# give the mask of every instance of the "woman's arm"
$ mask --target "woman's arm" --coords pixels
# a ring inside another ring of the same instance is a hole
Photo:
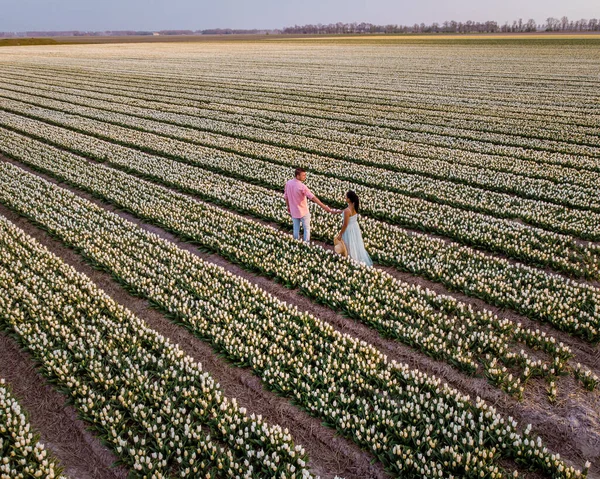
[[[350,214],[350,213],[347,207],[343,212],[344,217],[343,222],[342,228],[337,236],[338,239],[342,239],[341,238],[343,234],[346,230],[348,225]]]

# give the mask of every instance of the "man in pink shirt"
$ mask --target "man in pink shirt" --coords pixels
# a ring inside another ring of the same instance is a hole
[[[303,238],[305,242],[310,242],[310,214],[307,199],[311,200],[317,204],[324,210],[331,213],[332,209],[323,204],[310,190],[304,183],[306,179],[306,171],[300,167],[295,170],[295,178],[286,182],[284,193],[284,198],[286,202],[288,211],[291,215],[293,220],[293,237],[299,240],[300,224],[303,226]]]

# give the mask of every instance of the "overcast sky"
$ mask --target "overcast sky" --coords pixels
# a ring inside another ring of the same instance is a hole
[[[180,0],[0,0],[0,31],[65,30],[140,30],[230,28],[261,28],[270,29],[307,23],[362,22],[409,25],[416,23],[441,22],[445,20],[474,21],[494,20],[503,23],[521,18],[525,21],[531,17],[541,24],[550,16],[559,17],[565,15],[572,19],[600,18],[600,0],[369,0]]]

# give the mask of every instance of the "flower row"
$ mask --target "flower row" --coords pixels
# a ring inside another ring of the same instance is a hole
[[[202,108],[210,108],[240,113],[250,109],[256,114],[275,114],[290,115],[297,122],[310,121],[310,118],[339,121],[343,130],[351,123],[359,128],[363,125],[400,129],[408,122],[412,126],[416,124],[451,126],[462,129],[522,135],[571,142],[587,142],[596,143],[594,136],[600,123],[591,116],[565,115],[565,110],[543,111],[537,112],[533,109],[513,111],[509,109],[495,110],[460,106],[447,103],[439,104],[411,103],[405,100],[396,106],[389,106],[389,94],[384,100],[355,94],[351,100],[345,98],[353,94],[351,84],[333,92],[333,85],[326,85],[327,93],[323,91],[324,84],[316,91],[292,84],[280,89],[254,79],[251,85],[243,81],[221,78],[216,81],[206,76],[175,74],[171,69],[169,77],[153,72],[145,72],[143,78],[114,70],[110,77],[100,76],[91,69],[66,72],[41,63],[34,67],[12,64],[10,70],[1,72],[9,79],[34,80],[41,78],[48,84],[79,86],[94,83],[94,91],[103,91],[107,87],[120,96],[132,93],[156,95],[176,103],[202,104]],[[595,164],[578,164],[579,157],[570,160],[574,165],[595,168]],[[365,103],[370,105],[369,111],[362,108]],[[374,91],[369,87],[369,95]]]
[[[548,122],[525,120],[521,118],[512,118],[508,121],[488,122],[494,118],[483,116],[474,120],[473,115],[463,115],[456,119],[434,114],[425,115],[426,121],[419,115],[408,115],[405,108],[393,110],[393,114],[386,114],[386,107],[382,108],[381,99],[361,98],[361,103],[369,102],[378,116],[374,128],[365,128],[365,124],[356,121],[358,115],[365,117],[364,110],[351,101],[335,100],[335,94],[321,95],[318,99],[313,96],[306,98],[307,90],[289,88],[272,96],[273,104],[278,100],[295,100],[305,108],[295,108],[290,115],[280,111],[278,116],[267,114],[266,118],[287,123],[323,126],[321,118],[302,118],[306,107],[317,109],[337,103],[346,107],[342,122],[325,114],[322,119],[327,120],[327,126],[335,130],[345,131],[396,140],[406,132],[417,132],[504,144],[551,151],[567,148],[572,145],[600,147],[600,139],[593,128],[561,124],[552,128],[553,115],[546,115]],[[189,78],[179,82],[170,81],[156,84],[151,76],[139,83],[143,88],[137,88],[136,96],[157,93],[151,99],[159,98],[166,93],[178,92],[175,97],[184,98],[188,95],[194,95],[194,99],[213,99],[232,93],[240,106],[255,99],[260,101],[263,97],[260,87],[239,92],[240,85],[237,81],[200,87]],[[99,85],[97,76],[86,76],[81,79],[68,75],[57,76],[55,72],[40,75],[39,69],[36,76],[24,77],[35,80],[41,78],[49,84],[59,86],[68,84],[88,88],[93,84],[94,91],[102,91],[102,82],[118,94],[130,92],[135,88],[136,81],[129,78],[115,79],[106,77]],[[248,105],[255,110],[249,113],[251,117],[257,114],[256,108],[260,109],[260,103],[256,101]],[[351,88],[344,88],[341,93],[352,94]],[[570,154],[579,154],[572,150]]]
[[[289,96],[320,100],[330,99],[334,105],[348,106],[352,101],[372,103],[376,108],[394,110],[409,107],[425,110],[461,112],[486,111],[491,117],[519,113],[527,120],[550,115],[550,120],[592,126],[600,124],[595,115],[588,116],[595,108],[589,103],[597,94],[593,74],[581,74],[582,63],[591,60],[583,51],[570,50],[568,58],[554,55],[550,70],[544,61],[532,62],[531,58],[540,54],[539,48],[522,49],[525,53],[511,70],[504,58],[487,57],[484,69],[480,68],[480,48],[474,56],[471,49],[451,53],[445,48],[435,50],[431,56],[421,56],[418,48],[414,50],[421,65],[395,71],[390,70],[389,56],[380,62],[384,49],[372,49],[368,52],[340,47],[333,56],[326,49],[310,52],[320,60],[311,65],[304,64],[295,47],[277,50],[271,45],[262,52],[258,49],[236,48],[225,58],[218,54],[203,57],[203,62],[190,61],[184,54],[175,60],[163,52],[152,51],[152,66],[133,58],[125,59],[104,48],[102,64],[89,49],[82,54],[62,51],[59,58],[30,55],[24,63],[18,54],[10,55],[11,64],[30,71],[44,70],[64,74],[66,70],[72,77],[84,75],[104,80],[106,71],[133,84],[151,80],[172,88],[182,84],[208,90],[220,87],[235,91],[267,94],[282,98]],[[352,64],[357,61],[370,64],[368,70],[358,69]],[[522,80],[532,75],[544,81],[524,84]],[[407,57],[394,58],[392,65],[402,67]],[[145,57],[149,50],[135,47],[135,54]],[[469,82],[464,82],[464,65],[468,65]],[[441,69],[438,62],[441,58],[451,61]],[[247,61],[248,53],[259,63],[254,64]],[[560,73],[555,70],[555,60],[561,62]],[[267,61],[274,63],[274,71],[269,71]],[[330,69],[322,68],[323,63],[334,64]],[[511,49],[498,49],[500,56]]]
[[[380,271],[367,269],[333,255],[317,246],[308,246],[270,228],[216,208],[193,201],[186,197],[114,170],[91,164],[64,153],[30,150],[33,159],[25,162],[52,174],[176,233],[252,269],[274,278],[291,287],[299,287],[311,298],[336,309],[341,308],[348,314],[390,336],[413,346],[436,358],[445,360],[468,373],[485,372],[492,383],[519,397],[529,376],[556,376],[564,369],[566,360],[571,356],[569,349],[551,337],[546,337],[496,317],[487,311],[475,312],[462,303],[399,282]],[[550,355],[548,360],[539,359],[534,355],[530,357],[520,348],[509,344],[514,341],[540,349]],[[492,353],[502,364],[490,364],[486,357]],[[205,182],[203,186],[215,191],[215,186]],[[335,286],[340,277],[344,278],[344,285]]]
[[[315,97],[306,91],[289,89],[268,95],[267,91],[256,87],[245,90],[240,88],[239,82],[212,82],[206,79],[188,78],[164,81],[160,77],[151,75],[143,80],[118,74],[110,78],[100,78],[93,74],[78,72],[76,76],[71,72],[67,75],[62,70],[51,70],[45,65],[33,72],[26,68],[12,69],[1,73],[11,80],[43,80],[45,85],[84,87],[100,92],[110,88],[117,96],[150,95],[151,99],[162,98],[169,102],[185,103],[192,99],[202,103],[202,109],[240,113],[278,121],[309,124],[313,121],[326,120],[330,126],[337,130],[369,133],[376,130],[378,136],[392,135],[393,130],[435,131],[430,128],[449,127],[469,135],[473,132],[496,133],[574,143],[597,145],[598,139],[593,128],[564,122],[554,123],[556,117],[546,114],[546,122],[524,112],[519,116],[499,117],[487,114],[457,112],[447,108],[433,111],[412,106],[391,111],[376,99],[371,104],[377,116],[370,118],[355,102],[336,99],[334,95]],[[331,105],[344,105],[345,113],[331,111]],[[215,106],[205,100],[219,101]],[[370,100],[362,99],[359,104]],[[350,87],[344,93],[350,93]]]
[[[399,174],[392,171],[369,167],[356,168],[344,161],[329,159],[325,161],[307,163],[306,158],[297,161],[317,173],[349,180],[363,185],[425,199],[465,209],[489,214],[497,217],[518,218],[529,224],[558,232],[570,234],[590,239],[599,239],[600,214],[532,199],[520,198],[507,194],[412,174]],[[124,107],[111,105],[111,108],[137,115],[137,107],[131,106]],[[265,165],[261,162],[257,162],[263,169],[267,168],[281,173],[282,169],[275,165]],[[291,162],[279,159],[279,155],[275,155],[276,163],[290,166]],[[224,156],[233,156],[219,151],[213,151],[213,155]],[[582,198],[582,204],[591,205],[587,199]],[[146,116],[148,110],[139,111]],[[550,184],[552,188],[556,185]]]
[[[586,389],[593,391],[600,383],[600,378],[589,369],[583,366],[578,362],[574,369],[574,374],[575,378],[582,382]]]
[[[356,188],[361,196],[366,214],[396,224],[445,235],[468,245],[501,253],[536,266],[548,266],[560,272],[586,278],[600,278],[600,245],[583,245],[571,237],[528,226],[506,219],[499,219],[484,215],[372,188],[355,185],[346,181],[319,175],[311,175],[312,190],[324,200],[341,205],[345,190]],[[253,181],[280,188],[290,176],[289,168],[229,154],[215,158],[214,150],[201,148],[191,143],[168,139],[158,135],[126,128],[53,110],[47,110],[21,103],[5,101],[5,106],[24,115],[30,115],[66,127],[84,131],[90,134],[196,164],[225,172],[232,176],[251,176]],[[19,116],[7,115],[2,124],[19,126]]]
[[[377,456],[390,472],[412,478],[441,473],[447,477],[464,477],[466,470],[481,477],[500,478],[505,473],[497,462],[503,458],[519,459],[548,477],[580,477],[587,474],[570,467],[544,447],[540,439],[531,438],[528,430],[518,433],[514,419],[505,418],[479,399],[473,402],[437,379],[392,361],[367,344],[335,330],[316,318],[279,301],[246,281],[202,260],[198,257],[77,196],[5,163],[0,167],[0,175],[5,186],[0,193],[3,202],[31,218],[113,275],[138,295],[145,297],[224,353],[236,364],[250,367],[268,387],[289,398]],[[91,360],[90,365],[98,382],[108,377],[115,381],[131,368],[123,365],[115,371]],[[30,281],[16,295],[34,295],[39,281]],[[19,300],[18,304],[27,307],[46,308],[45,303]],[[80,326],[74,306],[65,319]],[[117,399],[129,404],[135,403],[135,396],[121,395]],[[119,337],[119,324],[109,322],[111,332]],[[132,379],[145,383],[146,376],[131,374]],[[170,377],[174,376],[157,360],[156,365]],[[164,406],[172,413],[169,402],[156,401],[158,406]],[[78,343],[79,338],[69,336],[69,342]],[[120,338],[119,343],[129,346],[130,342]],[[186,413],[181,413],[181,422],[185,423]],[[43,271],[54,270],[43,264]]]
[[[505,260],[491,258],[471,250],[423,235],[409,234],[383,223],[363,218],[362,223],[367,245],[376,260],[415,273],[424,275],[470,295],[486,299],[490,303],[517,310],[534,319],[548,322],[561,329],[580,335],[595,343],[598,338],[598,292],[596,288],[580,284],[530,268],[511,264]],[[95,150],[95,156],[115,166],[195,194],[218,205],[222,205],[289,227],[289,218],[285,211],[280,194],[271,191],[166,159],[151,156],[113,145],[112,149]],[[91,173],[118,175],[121,180],[150,188],[147,200],[170,193],[169,200],[190,202],[187,198],[111,170],[94,168],[81,158],[37,141],[5,130],[0,150],[20,161],[58,176],[90,190]],[[329,242],[339,227],[339,219],[318,210],[313,212],[313,233]],[[271,233],[271,229],[249,221],[249,236],[255,228]],[[105,189],[91,189],[95,194],[106,195]],[[236,224],[243,220],[236,215],[229,215]],[[109,199],[121,202],[123,194]],[[148,208],[139,209],[142,215],[147,215]],[[138,192],[140,187],[131,185],[132,191]],[[192,202],[193,208],[201,208],[197,202]],[[100,146],[101,140],[93,140]],[[286,283],[291,281],[283,275]],[[80,148],[84,142],[78,142]]]
[[[33,430],[25,412],[9,390],[4,379],[0,379],[0,479],[17,479],[38,478],[51,479],[59,477],[64,478],[61,474],[61,469],[57,462],[45,448]]]
[[[185,131],[169,128],[169,124],[195,128],[193,140],[204,145],[276,162],[295,161],[300,157],[314,168],[323,168],[323,164],[343,164],[347,170],[354,163],[353,170],[362,171],[366,165],[379,169],[403,172],[492,190],[584,209],[599,209],[593,190],[600,177],[600,173],[573,168],[528,162],[520,163],[513,158],[503,160],[497,171],[490,170],[498,160],[487,157],[478,164],[465,163],[449,158],[449,150],[431,158],[426,155],[433,147],[424,147],[421,155],[417,157],[369,148],[361,148],[365,140],[360,140],[360,146],[352,146],[350,140],[320,140],[299,135],[293,135],[286,140],[283,133],[269,131],[273,121],[261,122],[254,127],[247,126],[234,119],[211,120],[193,115],[184,115],[179,112],[184,107],[174,106],[175,112],[157,110],[157,103],[152,102],[151,107],[143,108],[137,107],[143,101],[137,97],[132,99],[133,106],[127,106],[125,101],[115,102],[113,95],[106,95],[109,101],[102,103],[97,99],[94,103],[103,109],[128,116],[133,115],[147,119],[135,127],[150,131],[157,131],[150,119],[164,124],[164,134],[181,139]],[[32,93],[32,86],[24,87],[4,85],[3,95],[10,98],[23,99],[45,105],[62,94],[44,92],[44,84],[34,90],[35,97],[21,96]],[[77,90],[77,95],[62,95],[69,107],[56,104],[55,108],[101,119],[100,112],[85,110],[90,101],[81,96],[81,90]],[[113,115],[112,120],[124,125],[129,125],[131,119],[122,118],[118,122]],[[325,127],[326,134],[331,136],[331,128]],[[359,147],[355,155],[350,151]],[[507,169],[505,164],[512,165],[512,169]]]
[[[104,88],[76,82],[72,88],[65,87],[63,82],[53,84],[51,79],[49,83],[29,82],[11,79],[11,84],[5,86],[13,91],[30,92],[34,87],[36,94],[78,103],[94,99],[98,101],[106,100],[108,109],[116,109],[127,112],[129,107],[139,116],[177,123],[210,131],[252,139],[253,135],[264,144],[274,143],[271,136],[266,138],[265,133],[272,132],[290,133],[304,137],[301,141],[292,141],[291,147],[310,149],[314,139],[330,140],[347,146],[359,146],[397,153],[396,158],[403,158],[404,154],[390,146],[378,145],[377,141],[391,137],[390,141],[396,137],[384,128],[374,126],[362,133],[359,125],[338,122],[325,118],[300,117],[296,115],[280,116],[257,116],[256,106],[239,112],[240,107],[220,109],[210,103],[206,106],[185,99],[178,100],[164,95],[164,89],[156,94],[150,94],[135,88],[133,92],[119,90],[127,87],[117,84]],[[461,149],[439,151],[437,155],[431,155],[438,150],[430,145],[417,156],[426,162],[428,158],[442,164],[449,161],[456,166],[461,164],[502,172],[512,173],[508,178],[516,174],[518,179],[522,176],[549,180],[555,183],[568,183],[592,187],[599,174],[576,165],[570,167],[562,165],[542,164],[510,157],[483,155],[479,162],[467,161],[453,157]],[[367,156],[360,155],[353,159],[360,162]],[[405,157],[407,166],[414,156]],[[324,156],[340,157],[336,152]],[[429,171],[414,170],[431,176]],[[347,151],[340,158],[345,158]]]
[[[289,433],[278,426],[271,426],[237,406],[235,399],[229,400],[199,364],[97,288],[88,278],[80,274],[32,240],[6,220],[0,216],[0,292],[0,324],[11,331],[42,365],[43,373],[65,390],[81,417],[89,423],[111,447],[121,461],[131,467],[134,477],[262,477],[282,474],[286,477],[308,477],[303,449],[293,444]]]
[[[514,309],[532,318],[549,322],[560,328],[585,336],[584,329],[588,332],[598,330],[597,289],[564,280],[532,268],[511,264],[505,260],[489,257],[464,247],[416,234],[408,234],[402,230],[368,218],[362,218],[362,225],[367,246],[377,261],[442,282],[451,288],[484,299],[490,303]],[[63,147],[72,148],[96,159],[145,177],[152,178],[217,204],[272,221],[289,229],[289,219],[279,193],[160,157],[156,157],[97,139],[75,134],[66,137]],[[66,163],[81,164],[82,159],[58,150],[40,142],[6,130],[0,148],[6,154],[57,175],[57,166]],[[339,227],[339,219],[318,210],[313,212],[313,235],[330,242]],[[80,186],[86,178],[86,168],[78,179]],[[581,330],[581,318],[589,324]],[[558,302],[563,303],[559,312],[554,305]],[[595,341],[596,333],[591,332],[590,340]],[[54,127],[47,126],[48,132]]]
[[[263,91],[259,86],[240,90],[240,82],[237,78],[234,84],[220,83],[198,91],[195,86],[197,79],[190,86],[190,79],[183,81],[184,86],[176,89],[177,94],[185,99],[202,100],[209,96],[209,101],[224,94],[225,89],[236,91],[243,101],[250,99],[298,107],[300,115],[309,107],[316,108],[318,116],[324,116],[328,130],[317,131],[324,126],[322,119],[317,119],[317,128],[299,129],[295,132],[322,139],[333,139],[337,134],[341,135],[344,143],[376,147],[401,154],[431,157],[431,148],[438,150],[448,149],[459,150],[467,154],[472,153],[537,161],[547,164],[549,155],[552,163],[575,164],[582,162],[572,157],[584,158],[583,163],[597,170],[594,161],[599,155],[599,139],[590,128],[584,133],[565,134],[566,126],[549,132],[542,122],[539,127],[533,128],[531,122],[526,122],[525,127],[505,121],[501,123],[501,132],[482,127],[479,122],[463,120],[448,126],[446,121],[441,124],[432,124],[432,120],[420,121],[418,116],[402,121],[397,117],[404,112],[394,109],[392,115],[387,106],[381,106],[381,99],[362,97],[357,108],[357,101],[337,101],[329,94],[321,94],[316,98],[303,89],[288,88],[283,92]],[[368,103],[377,115],[374,128],[367,129],[359,123],[347,127],[348,117],[354,113],[364,117],[363,103]],[[50,72],[41,76],[30,75],[34,78],[59,85],[70,84],[79,85],[71,75],[57,81],[56,74]],[[163,95],[175,87],[171,81],[165,86],[155,85],[151,76],[143,82],[143,91],[155,91]],[[330,109],[332,105],[344,105],[344,119],[341,123],[331,119],[328,112],[324,114],[320,108]],[[122,79],[120,83],[107,81],[119,90],[129,91],[133,90],[129,79]],[[298,123],[298,113],[284,118],[286,124],[283,128],[292,133],[291,125]],[[94,84],[96,89],[97,78],[87,75],[82,79]],[[21,73],[17,78],[30,79]],[[345,94],[353,94],[347,90]]]

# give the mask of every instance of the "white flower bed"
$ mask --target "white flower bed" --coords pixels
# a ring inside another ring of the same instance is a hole
[[[56,461],[39,440],[39,436],[35,434],[24,410],[8,389],[4,379],[0,379],[0,479],[20,479],[39,478],[48,479],[59,478],[66,479],[60,474],[61,468]]]
[[[323,162],[314,162],[306,166],[319,173],[310,179],[322,179],[321,183],[332,182],[331,178],[322,178],[322,176],[344,179],[358,183],[355,187],[368,194],[374,188],[370,195],[382,200],[398,202],[398,195],[391,195],[388,191],[419,197],[468,210],[486,213],[499,218],[518,218],[526,223],[560,233],[572,234],[586,239],[600,239],[600,214],[592,211],[581,210],[533,199],[519,198],[511,195],[436,179],[364,166],[360,168],[338,160],[328,160]],[[282,181],[289,176],[289,168],[284,165],[270,164],[256,159],[239,157],[218,151],[212,151],[216,157],[225,157],[232,160],[216,166],[206,159],[206,166],[214,168],[280,189],[278,181]],[[66,141],[71,144],[79,144],[80,140],[74,139],[83,136],[75,131],[60,128],[23,117],[19,118],[6,112],[5,124],[14,128],[35,129],[36,133],[43,132],[51,137],[52,141]],[[591,207],[590,200],[582,197],[581,201],[587,207]],[[557,201],[564,202],[564,195],[557,194]],[[306,162],[304,158],[297,162]],[[428,204],[423,201],[416,204]]]
[[[60,154],[50,158],[44,150],[33,155],[37,158],[47,157],[47,162],[31,161],[34,165],[58,172],[58,176],[117,204],[134,213],[166,227],[249,268],[256,270],[294,287],[299,287],[310,297],[333,308],[341,308],[352,316],[390,336],[416,347],[436,358],[445,360],[468,373],[484,372],[490,381],[513,395],[520,396],[527,380],[532,376],[554,376],[561,372],[571,354],[569,349],[554,339],[502,320],[487,311],[475,312],[460,302],[396,281],[385,273],[346,261],[317,246],[308,246],[270,228],[198,202],[114,170],[82,161],[62,159]],[[529,356],[519,347],[511,347],[513,340],[547,351],[550,359],[543,361]]]
[[[545,176],[553,165],[581,166],[598,172],[594,157],[598,157],[598,140],[593,128],[577,125],[578,117],[571,123],[563,120],[553,128],[554,112],[548,109],[541,110],[533,115],[531,106],[517,114],[509,114],[510,120],[496,119],[489,110],[475,111],[460,115],[458,120],[449,122],[448,117],[455,116],[452,104],[436,105],[440,114],[436,115],[428,110],[407,107],[406,102],[400,105],[389,106],[390,98],[367,95],[353,100],[336,100],[334,94],[313,93],[303,88],[294,89],[284,84],[262,87],[255,82],[250,86],[239,88],[243,81],[226,79],[222,82],[209,82],[200,89],[195,88],[196,77],[174,81],[172,72],[170,81],[160,81],[160,76],[151,74],[142,81],[126,76],[116,80],[86,75],[64,76],[64,71],[29,75],[21,70],[16,77],[10,71],[8,79],[11,84],[22,85],[27,81],[43,79],[41,85],[72,86],[78,89],[93,87],[94,92],[108,92],[108,99],[114,99],[114,93],[142,98],[149,94],[153,102],[160,99],[194,106],[208,104],[209,109],[218,101],[228,100],[233,94],[235,99],[232,104],[239,119],[240,107],[247,106],[250,116],[263,116],[266,108],[278,112],[275,117],[271,112],[265,121],[257,121],[259,129],[270,128],[327,140],[338,140],[350,145],[368,145],[390,150],[402,155],[445,160],[450,156],[453,162],[491,167],[496,167],[500,170]],[[253,126],[253,120],[245,117],[234,122]],[[354,93],[350,85],[340,92],[343,96]],[[536,165],[532,161],[546,165],[546,171]],[[516,162],[512,158],[523,159],[526,163]],[[220,114],[228,106],[218,108]],[[364,105],[369,105],[366,115]],[[407,116],[407,109],[414,113]],[[428,118],[423,122],[424,112]]]
[[[80,416],[88,422],[136,477],[229,477],[260,478],[271,475],[290,477],[309,477],[302,447],[294,445],[287,430],[266,424],[260,417],[249,416],[232,400],[225,397],[210,375],[195,361],[101,291],[86,277],[65,264],[5,219],[0,216],[0,325],[10,330],[41,364],[43,372],[71,398]],[[22,447],[22,458],[7,456],[9,467],[28,458],[27,451],[42,459],[46,452],[29,446],[33,436],[17,438],[17,446]],[[0,432],[2,432],[2,400],[0,395]]]
[[[582,246],[569,236],[560,235],[505,219],[500,219],[415,198],[408,198],[401,195],[360,186],[358,190],[365,204],[364,211],[371,216],[382,218],[388,222],[445,235],[466,244],[503,253],[513,258],[536,265],[549,266],[561,272],[593,278],[600,277],[600,246],[594,245]],[[226,163],[236,164],[235,170],[255,171],[254,175],[260,174],[258,181],[280,186],[291,176],[288,169],[249,159],[240,162],[241,157],[216,157],[209,155],[215,151],[203,151],[193,144],[96,121],[54,110],[47,110],[7,101],[24,114],[31,114],[96,135],[169,156],[201,164],[212,163],[212,168],[226,171],[232,169]],[[325,200],[339,202],[346,190],[358,186],[346,181],[320,176],[312,175],[311,183],[315,192]],[[233,175],[241,175],[234,170]]]
[[[203,118],[195,119],[187,115],[157,112],[153,115],[151,110],[111,102],[91,101],[91,105],[98,105],[102,110],[88,107],[83,97],[63,96],[67,101],[61,101],[31,95],[30,89],[22,88],[23,94],[7,89],[0,91],[8,99],[24,100],[39,105],[164,135],[177,139],[196,142],[204,146],[216,148],[279,163],[299,163],[316,172],[341,175],[345,178],[368,184],[374,174],[385,179],[381,184],[390,188],[402,189],[403,184],[396,179],[397,171],[420,174],[415,181],[430,177],[481,187],[490,190],[510,193],[526,198],[537,199],[563,205],[600,211],[600,205],[594,191],[595,186],[600,178],[599,172],[548,165],[538,166],[534,163],[525,165],[517,172],[491,171],[488,165],[496,162],[493,158],[474,166],[448,161],[447,156],[433,159],[407,156],[397,153],[368,149],[349,155],[348,150],[351,146],[337,142],[324,151],[313,144],[317,140],[310,138],[302,138],[291,144],[282,142],[281,133],[259,128],[260,137],[251,135],[246,126],[219,121],[219,128],[208,126]],[[190,130],[176,125],[186,125],[203,130]]]
[[[4,187],[0,193],[6,201],[113,274],[138,294],[146,297],[202,337],[210,341],[238,364],[250,366],[269,387],[290,398],[376,455],[392,473],[413,477],[440,475],[459,477],[467,470],[483,477],[500,478],[505,473],[496,463],[502,457],[512,458],[553,477],[583,477],[585,473],[568,466],[529,435],[530,429],[519,434],[513,419],[504,418],[478,398],[473,402],[437,379],[392,361],[369,345],[337,332],[328,325],[277,300],[258,288],[216,266],[205,263],[197,257],[62,189],[32,176],[13,166],[4,164],[0,170]],[[131,364],[118,364],[114,370],[99,360],[95,344],[104,336],[95,332],[80,351],[89,355],[88,367],[94,379],[106,391],[93,397],[89,412],[103,414],[97,404],[115,400],[106,396],[121,378],[132,380],[157,402],[155,407],[172,414],[171,403],[155,396],[158,392],[170,394],[173,388],[147,387],[145,374],[137,373]],[[66,325],[73,324],[77,334],[58,326],[48,314],[35,315],[38,320],[27,329],[27,337],[39,338],[38,349],[41,355],[54,347],[47,334],[52,331],[65,338],[68,347],[77,347],[90,321],[77,316],[77,306],[81,300],[81,287],[70,288],[62,318]],[[56,303],[31,299],[39,292],[41,299],[63,282],[58,277],[47,286],[32,274],[22,272],[21,262],[10,261],[10,273],[17,276],[24,287],[6,289],[1,298],[11,298],[10,291],[18,298],[13,304],[29,310],[44,312]],[[122,336],[123,327],[119,321],[106,321],[103,308],[95,307],[99,320],[107,329],[107,340],[113,339],[109,352],[116,343],[135,349],[136,342]],[[146,359],[170,379],[191,380],[189,373],[184,376],[173,374],[155,356],[138,354],[135,358]],[[140,436],[132,435],[135,445],[128,449],[132,456],[143,468],[148,465]],[[31,258],[31,270],[44,275],[59,269],[57,265],[40,264],[29,250],[22,261]],[[72,371],[59,367],[70,359],[68,354],[52,354],[58,377],[71,378]],[[121,393],[117,386],[113,394],[119,402],[135,406],[137,397]],[[51,327],[43,337],[33,334],[46,323]],[[106,415],[119,423],[114,428],[118,431],[124,416]],[[27,314],[19,313],[12,318],[27,323]],[[167,441],[150,422],[157,439]],[[143,419],[146,410],[133,407]],[[189,415],[181,413],[181,426]],[[188,436],[175,435],[174,442]],[[131,333],[141,331],[139,324]]]
[[[314,92],[309,89],[294,88],[276,89],[266,83],[254,81],[253,85],[246,86],[238,79],[219,82],[171,72],[168,78],[152,71],[143,78],[115,71],[111,77],[99,77],[97,73],[80,71],[66,73],[64,69],[51,69],[41,62],[33,69],[12,65],[11,70],[1,72],[11,82],[43,80],[43,85],[79,89],[83,87],[100,95],[104,92],[114,95],[156,99],[174,103],[178,106],[187,105],[204,110],[226,111],[238,114],[249,113],[254,116],[285,121],[291,117],[295,123],[309,124],[313,118],[318,121],[324,119],[339,128],[356,130],[364,126],[370,127],[403,129],[434,125],[453,126],[460,129],[504,133],[572,142],[580,140],[594,144],[599,140],[593,136],[600,122],[593,117],[564,116],[565,110],[532,112],[531,110],[497,112],[469,107],[467,111],[450,104],[434,105],[411,105],[406,100],[400,105],[391,106],[375,100],[372,104],[373,112],[367,111],[361,106],[371,101],[372,89],[366,99],[341,100],[329,92]],[[352,94],[349,85],[339,93]],[[343,109],[335,109],[339,104]]]
[[[532,128],[531,122],[503,123],[495,127],[496,131],[482,129],[480,124],[470,119],[464,119],[449,126],[446,120],[443,125],[435,125],[435,118],[430,118],[428,123],[395,119],[393,123],[385,120],[376,126],[367,127],[360,123],[349,128],[347,123],[328,118],[303,118],[299,116],[304,112],[300,109],[293,115],[283,114],[262,116],[254,121],[252,117],[238,115],[238,123],[284,132],[337,141],[354,145],[368,146],[401,153],[411,141],[415,143],[430,142],[433,138],[433,144],[443,143],[443,136],[459,139],[489,142],[499,145],[512,145],[535,150],[560,151],[573,154],[598,154],[594,147],[600,146],[600,140],[591,133],[577,135],[577,142],[592,146],[589,150],[574,142],[565,131],[548,131],[542,128]],[[89,95],[94,98],[102,98],[101,93],[107,93],[106,99],[112,100],[115,93],[126,96],[134,92],[136,100],[149,98],[152,102],[150,109],[165,107],[154,103],[162,98],[172,102],[173,98],[150,81],[144,83],[145,89],[141,91],[131,88],[128,83],[110,82],[110,87],[103,87],[97,84],[98,78],[88,77],[88,82],[74,81],[70,76],[57,81],[55,77],[46,75],[40,77],[32,78],[25,75],[10,79],[12,88],[15,84],[30,87],[29,81],[44,80],[39,83],[42,90],[49,90],[52,85],[56,91]],[[222,110],[211,113],[217,120],[227,118]],[[202,109],[203,115],[211,119],[210,109]],[[261,104],[252,103],[253,109],[250,115],[256,115],[256,107]],[[269,123],[261,122],[260,118],[268,118]],[[393,131],[388,131],[381,126],[390,128],[393,124]],[[562,137],[568,139],[564,143],[558,140]],[[242,95],[241,102],[248,103]],[[204,98],[216,98],[205,94]],[[424,132],[430,136],[417,135]],[[327,126],[327,131],[320,130]],[[397,140],[400,135],[404,140]],[[144,104],[138,101],[137,105]]]
[[[309,248],[294,241],[287,235],[278,234],[270,228],[203,204],[114,170],[91,164],[76,156],[6,130],[0,148],[27,164],[41,168],[122,206],[233,259],[247,267],[259,270],[292,286],[301,287],[316,299],[336,307],[343,307],[350,313],[369,323],[374,322],[373,313],[362,311],[346,299],[341,303],[319,288],[315,290],[311,284],[326,286],[328,291],[341,290],[336,284],[338,276],[330,273],[340,268],[349,268],[348,263],[338,261],[339,265],[330,266],[331,258],[320,248],[313,246]],[[422,236],[407,235],[384,224],[365,219],[363,226],[368,247],[376,259],[418,273],[434,272],[431,276],[467,293],[523,312],[532,318],[549,322],[557,327],[594,341],[598,340],[599,294],[596,288],[575,283],[528,267],[513,265],[504,260],[488,258],[471,250]],[[267,190],[206,172],[199,172],[188,166],[143,154],[125,156],[129,151],[100,150],[95,156],[109,158],[119,165],[195,192],[214,201],[282,223],[289,222],[279,194],[269,194]],[[347,293],[362,290],[368,275],[375,291],[380,287],[380,276],[394,288],[402,290],[413,289],[381,272],[370,271],[361,275]],[[314,231],[319,235],[330,238],[339,226],[339,218],[315,212]],[[272,262],[264,261],[266,244],[271,245]],[[435,294],[417,289],[419,297],[436,298]],[[299,272],[304,268],[313,277],[306,281]],[[386,302],[376,294],[375,304],[382,305]],[[257,243],[252,239],[260,234],[261,240]],[[390,289],[390,298],[397,294]],[[296,253],[299,247],[305,253]]]

